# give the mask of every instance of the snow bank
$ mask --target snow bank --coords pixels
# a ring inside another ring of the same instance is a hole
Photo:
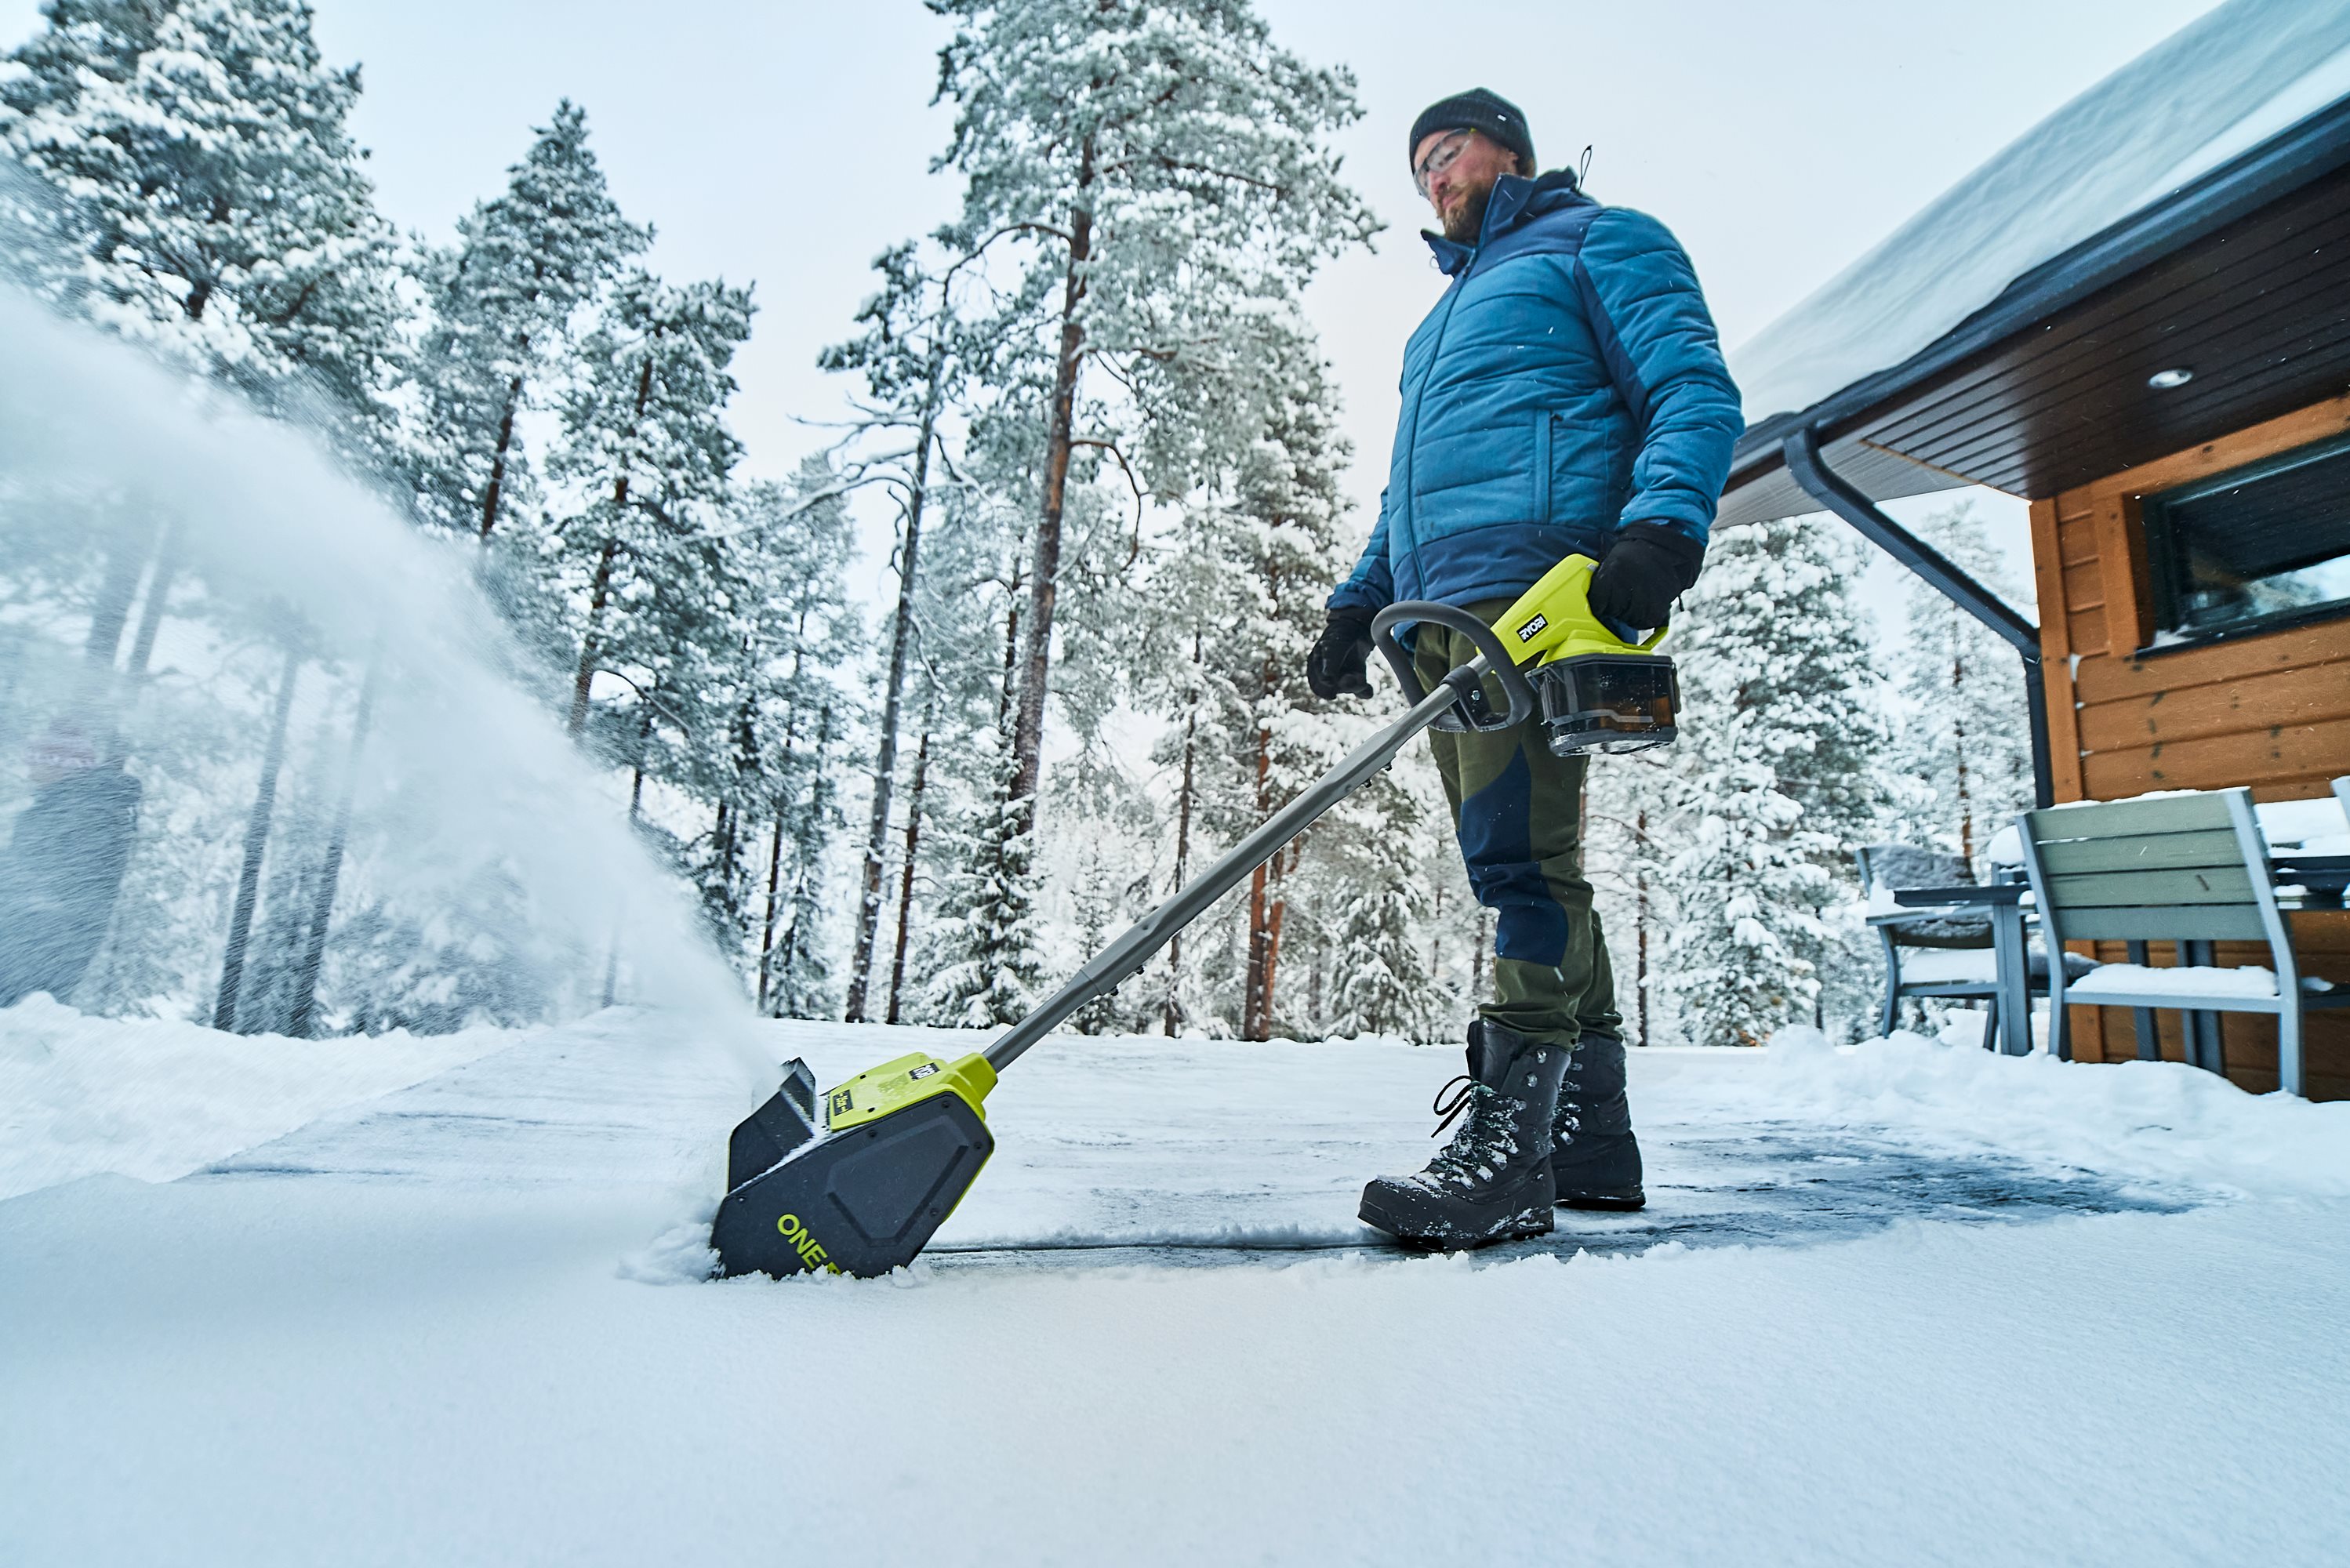
[[[1936,1139],[2166,1187],[2186,1184],[2236,1197],[2350,1197],[2350,1102],[2315,1104],[2284,1095],[2251,1096],[2216,1075],[2176,1063],[2065,1064],[2044,1055],[2013,1057],[1934,1043],[1906,1032],[1851,1047],[1832,1047],[1815,1029],[1797,1026],[1773,1036],[1751,1085],[1723,1085],[1751,1116],[1776,1113],[1899,1128]]]
[[[40,994],[0,1012],[0,1199],[95,1173],[118,1173],[154,1182],[176,1178],[215,1159],[292,1130],[328,1111],[401,1088],[510,1044],[533,1031],[474,1029],[446,1036],[413,1037],[405,1033],[312,1041],[265,1035],[237,1036],[178,1021],[140,1021],[87,1016]]]

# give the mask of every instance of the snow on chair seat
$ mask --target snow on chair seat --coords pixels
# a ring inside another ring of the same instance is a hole
[[[2350,992],[2303,985],[2272,880],[2268,846],[2247,789],[2183,792],[2108,803],[2079,803],[2022,814],[2019,819],[2025,861],[2045,940],[2054,950],[2077,940],[2128,943],[2131,963],[2106,966],[2076,981],[2064,964],[2051,978],[2050,1051],[2067,1057],[2066,1002],[2140,1009],[2140,1055],[2154,1054],[2150,1012],[2167,1007],[2199,1013],[2249,1011],[2278,1018],[2280,1085],[2294,1095],[2303,1090],[2303,1012],[2350,1003]],[[2211,945],[2220,941],[2265,943],[2271,967],[2224,968],[2212,962]],[[2145,966],[2147,942],[2176,943],[2178,965],[2167,970]],[[2215,1030],[2204,1065],[2220,1069]]]
[[[2131,963],[2095,965],[2086,978],[2071,982],[2070,997],[2076,1004],[2109,995],[2134,996],[2158,994],[2175,998],[2230,997],[2273,997],[2278,994],[2277,977],[2273,971],[2259,965],[2153,967]],[[2323,993],[2334,989],[2328,981],[2304,976],[2299,982],[2305,992]]]
[[[1930,950],[1909,952],[1901,959],[1900,972],[1904,985],[1929,985],[1996,982],[1997,977],[1996,954],[1990,949],[1973,950]],[[2078,978],[2096,972],[2102,968],[2093,961],[2070,952],[2065,955],[2068,980],[2077,984]],[[2034,980],[2045,980],[2046,957],[2044,949],[2035,941],[2029,950],[2029,972]]]

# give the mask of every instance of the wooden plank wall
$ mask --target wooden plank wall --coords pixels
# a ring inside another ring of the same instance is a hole
[[[2137,504],[2143,495],[2350,430],[2350,398],[2339,399],[2031,505],[2057,798],[2116,799],[2156,790],[2250,785],[2260,801],[2326,795],[2333,777],[2350,774],[2350,620],[2340,620],[2211,645],[2142,653],[2154,635],[2148,571]],[[2306,1088],[2313,1098],[2350,1098],[2350,1012],[2309,1013]],[[2221,1016],[2229,1077],[2254,1093],[2277,1086],[2274,1023],[2241,1014]],[[2350,985],[2350,913],[2333,911],[2290,916],[2304,973]],[[2083,1007],[2071,1010],[2076,1055],[2086,1060],[2134,1060],[2137,1048],[2129,1012]],[[2184,1060],[2178,1013],[2158,1013],[2164,1057]],[[2267,962],[2265,947],[2220,945],[2220,963]],[[2125,955],[2119,944],[2096,944],[2095,957],[2119,961]],[[2169,962],[2168,947],[2156,945],[2151,962]]]

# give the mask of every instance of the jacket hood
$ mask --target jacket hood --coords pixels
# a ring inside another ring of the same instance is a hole
[[[1448,276],[1458,276],[1480,249],[1504,232],[1536,217],[1590,201],[1581,191],[1574,171],[1561,168],[1533,179],[1508,173],[1498,177],[1492,191],[1477,244],[1467,246],[1433,230],[1421,231],[1440,267]]]

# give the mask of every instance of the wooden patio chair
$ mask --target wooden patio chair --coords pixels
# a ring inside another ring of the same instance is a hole
[[[1897,1025],[1902,999],[1922,998],[1983,1002],[1986,1006],[1985,1044],[1990,1044],[1996,1030],[1998,985],[1992,951],[1993,937],[1989,915],[1981,909],[1894,909],[1888,895],[1901,890],[1971,885],[1976,878],[1960,857],[1936,849],[1896,843],[1856,846],[1854,852],[1865,896],[1871,901],[1866,922],[1880,935],[1887,981],[1879,1033],[1889,1034]]]
[[[2278,1018],[2280,1084],[2295,1096],[2303,1090],[2303,1011],[2350,1004],[2350,989],[2329,991],[2303,983],[2274,888],[2269,855],[2247,789],[2239,789],[2064,806],[2026,813],[2021,819],[2026,866],[2045,940],[2053,951],[2076,940],[2129,942],[2132,962],[2104,966],[2077,980],[2062,964],[2052,968],[2050,1051],[2067,1058],[2066,1004],[2128,1007],[2141,1012],[2140,1054],[2151,1054],[2150,1013],[2173,1008],[2191,1016],[2237,1011]],[[2270,969],[2221,967],[2213,961],[2212,944],[2223,940],[2266,944]],[[2168,969],[2148,968],[2143,956],[2149,940],[2176,943],[2177,962]],[[2206,1065],[2219,1070],[2218,1038],[2213,1029]]]

